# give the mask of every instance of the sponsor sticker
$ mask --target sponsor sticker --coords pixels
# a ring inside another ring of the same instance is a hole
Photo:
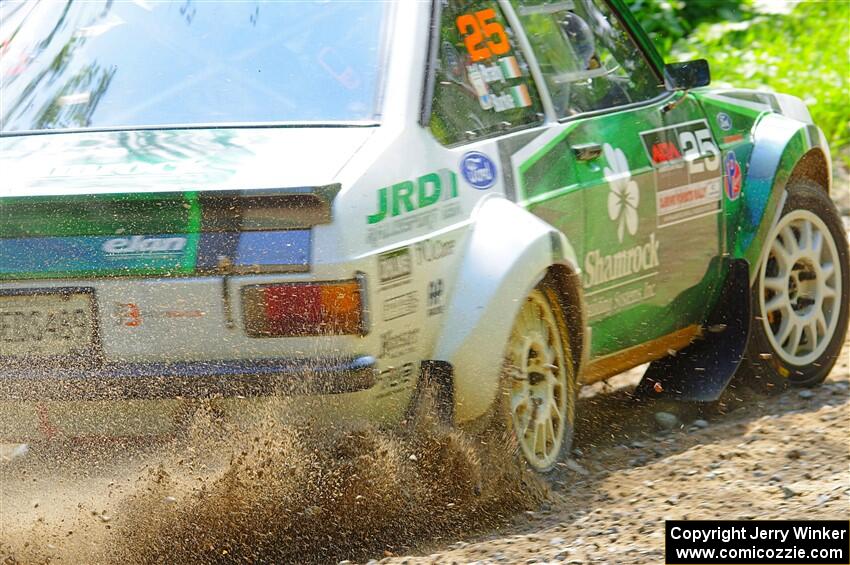
[[[659,228],[718,213],[720,209],[722,186],[719,150],[704,119],[640,133],[645,150],[655,170],[656,200]]]
[[[485,190],[490,188],[495,184],[497,176],[497,171],[495,163],[484,153],[473,151],[465,154],[462,159],[460,165],[461,172],[465,180],[476,189],[481,190]]]
[[[113,238],[104,241],[102,249],[108,258],[119,256],[123,258],[132,256],[137,257],[172,255],[179,255],[186,247],[188,240],[184,237],[148,237],[136,235],[137,236]]]
[[[736,200],[740,195],[742,183],[742,177],[741,168],[734,151],[729,151],[725,158],[725,185],[727,198],[732,201]]]
[[[409,237],[426,228],[433,231],[448,220],[462,214],[462,206],[459,199],[457,174],[447,169],[441,170],[423,175],[414,181],[407,180],[377,190],[377,211],[366,217],[367,228],[366,241],[373,246],[400,235]]]
[[[417,328],[398,332],[391,330],[386,331],[381,334],[381,347],[379,355],[380,358],[395,358],[413,352],[415,349],[420,330]]]
[[[733,125],[732,120],[729,115],[723,112],[721,112],[716,115],[716,120],[719,128],[724,131],[728,131],[732,129]]]
[[[592,319],[610,315],[640,302],[656,297],[656,283],[646,277],[639,280],[634,284],[621,289],[617,287],[616,292],[593,294],[587,299],[588,318]]]
[[[396,183],[390,186],[380,188],[377,192],[377,211],[367,217],[367,224],[372,225],[380,223],[390,219],[411,214],[444,201],[453,199],[458,197],[456,174],[444,169],[439,171],[423,175],[414,181],[408,180]]]
[[[456,242],[453,240],[431,239],[415,243],[415,251],[416,261],[418,265],[438,260],[453,255]]]
[[[504,83],[510,79],[521,78],[521,70],[515,57],[511,56],[500,60],[498,64],[491,66],[486,66],[482,64],[473,64],[466,67],[466,74],[469,82],[476,94],[480,105],[483,110],[493,110],[498,113],[518,108],[525,108],[533,105],[533,100],[526,84],[522,83],[508,86],[497,94],[489,87],[493,83]]]
[[[503,82],[505,79],[502,69],[500,65],[487,66],[483,65],[478,65],[480,74],[486,83]]]
[[[437,279],[428,283],[427,296],[427,312],[429,316],[437,315],[442,313],[444,308],[444,284],[443,279]]]
[[[382,312],[384,321],[390,321],[415,313],[418,308],[417,292],[412,291],[395,297],[390,298],[384,301]]]
[[[651,233],[649,239],[645,244],[641,244],[618,251],[612,254],[605,254],[598,250],[590,251],[585,258],[585,287],[590,288],[608,283],[630,278],[658,268],[660,264],[659,257],[659,250],[660,242],[656,237],[655,233]]]
[[[480,105],[483,110],[488,110],[492,109],[494,105],[493,100],[493,95],[481,70],[484,66],[476,64],[467,66],[467,77],[477,96]]]
[[[410,249],[407,247],[406,247],[383,253],[378,256],[378,262],[379,282],[382,289],[391,288],[410,282],[412,274],[412,259]]]
[[[380,371],[379,378],[381,388],[381,392],[378,396],[379,398],[391,395],[407,388],[416,381],[416,364],[409,362],[396,367],[391,366]]]
[[[413,234],[424,230],[433,231],[451,219],[458,217],[463,213],[463,209],[459,201],[451,201],[439,207],[432,208],[389,222],[376,226],[370,226],[367,232],[366,239],[372,246],[399,236],[409,237]]]
[[[502,112],[518,108],[524,108],[532,105],[532,100],[528,88],[525,84],[518,84],[507,89],[507,91],[501,94],[492,96],[493,105],[496,112]]]
[[[676,144],[664,141],[660,141],[652,145],[651,150],[651,158],[654,164],[658,164],[665,163],[682,159],[682,156]]]
[[[713,181],[706,181],[673,188],[657,194],[657,205],[658,215],[664,218],[666,223],[670,223],[699,216],[716,210],[720,195],[720,187],[718,183]]]
[[[144,321],[153,319],[162,320],[179,320],[184,319],[193,320],[205,317],[207,313],[202,310],[190,308],[179,305],[172,307],[142,307],[135,303],[115,303],[113,313],[117,325],[121,326],[134,328],[143,325]]]
[[[136,303],[126,303],[124,304],[115,304],[114,314],[117,320],[118,325],[128,327],[139,327],[142,323],[143,320],[140,309]]]
[[[628,162],[622,149],[615,148],[606,143],[603,148],[608,165],[603,171],[606,180],[609,184],[608,207],[609,218],[617,224],[618,241],[622,244],[626,229],[631,236],[637,232],[639,219],[638,208],[640,197],[638,184],[631,177],[631,172]]]
[[[122,237],[102,236],[39,237],[29,238],[0,238],[0,278],[19,276],[51,276],[78,274],[86,275],[133,274],[161,274],[190,273],[195,270],[198,237],[195,233],[176,236],[143,236],[139,235]]]
[[[606,163],[603,172],[609,188],[607,198],[598,200],[599,204],[607,208],[607,215],[611,222],[600,224],[591,241],[591,248],[584,256],[583,284],[590,318],[602,317],[652,297],[655,285],[650,279],[656,276],[661,263],[660,256],[661,241],[654,231],[655,222],[646,222],[652,208],[651,198],[646,198],[646,185],[642,199],[641,183],[632,177],[630,165],[624,151],[605,143],[603,150]],[[675,152],[658,153],[659,159],[675,159]],[[665,145],[661,152],[669,150]]]

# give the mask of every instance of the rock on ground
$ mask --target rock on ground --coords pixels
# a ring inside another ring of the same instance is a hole
[[[603,423],[590,422],[600,428],[587,434],[578,429],[577,441],[588,475],[567,474],[569,485],[557,493],[548,510],[519,516],[511,528],[469,536],[462,545],[431,544],[408,556],[383,558],[382,563],[658,563],[663,561],[664,519],[850,519],[850,382],[850,340],[824,386],[813,389],[810,399],[795,389],[770,398],[734,393],[721,401],[721,410],[694,426],[658,437],[652,411],[640,412],[629,427],[613,427],[615,438],[605,438]],[[680,416],[683,423],[695,420]],[[640,442],[625,437],[642,437]]]

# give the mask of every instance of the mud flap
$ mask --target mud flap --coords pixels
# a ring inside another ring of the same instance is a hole
[[[677,353],[652,362],[644,375],[635,392],[638,398],[666,398],[685,401],[712,402],[718,399],[736,372],[742,360],[749,338],[751,315],[751,292],[749,284],[749,263],[742,259],[730,260],[728,276],[717,304],[709,316],[702,338]]]
[[[423,360],[420,365],[420,374],[416,389],[408,411],[408,421],[416,418],[416,412],[424,408],[423,403],[431,401],[427,408],[435,411],[438,423],[448,426],[454,426],[454,390],[453,367],[451,363],[445,361],[431,360]],[[431,398],[426,398],[429,393]]]

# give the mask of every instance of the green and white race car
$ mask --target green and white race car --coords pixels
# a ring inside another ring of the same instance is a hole
[[[830,150],[803,102],[787,95],[711,88],[705,60],[666,65],[621,0],[450,0],[379,2],[134,2],[14,2],[0,4],[0,435],[20,442],[40,437],[166,433],[187,401],[210,397],[227,412],[248,417],[277,401],[306,416],[368,418],[389,425],[401,422],[429,386],[442,416],[460,426],[496,416],[508,424],[528,465],[549,472],[571,443],[578,387],[651,361],[637,393],[703,401],[715,400],[735,375],[776,387],[819,384],[835,361],[848,325],[848,254],[846,237],[828,193],[831,185]]]

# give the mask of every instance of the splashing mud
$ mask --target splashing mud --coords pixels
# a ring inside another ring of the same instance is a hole
[[[167,452],[134,467],[125,481],[126,489],[108,492],[109,501],[86,499],[83,491],[66,494],[81,497],[72,516],[53,516],[17,533],[12,543],[0,541],[0,555],[13,563],[49,562],[55,559],[131,563],[314,562],[381,557],[430,541],[506,522],[521,509],[534,505],[545,496],[545,487],[516,464],[514,456],[495,441],[481,441],[423,418],[413,430],[390,431],[364,424],[331,430],[282,424],[269,419],[247,431],[213,426],[204,414],[197,418],[187,437],[168,446]]]

